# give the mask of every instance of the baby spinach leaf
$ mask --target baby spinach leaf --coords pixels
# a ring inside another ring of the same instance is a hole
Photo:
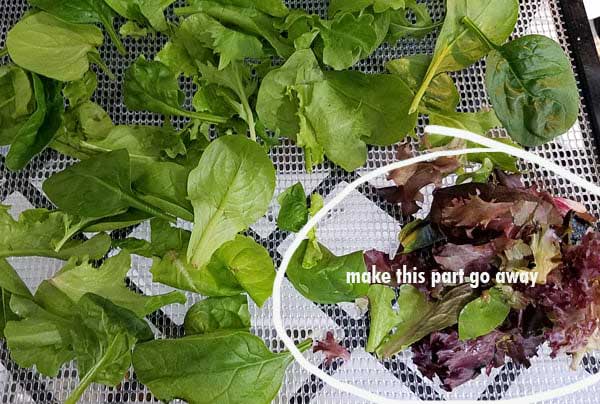
[[[10,145],[20,129],[27,121],[32,112],[35,105],[33,95],[33,89],[26,71],[14,65],[0,66],[0,145]]]
[[[25,167],[31,160],[36,155],[45,149],[52,141],[62,124],[63,114],[63,100],[60,83],[53,80],[39,78],[34,72],[32,76],[36,105],[36,109],[25,123],[20,128],[12,142],[10,150],[6,157],[6,164],[9,169],[16,171]]]
[[[134,21],[128,21],[124,24],[123,24],[119,30],[119,34],[123,37],[130,37],[135,39],[139,39],[147,37],[149,35],[151,30],[141,26]]]
[[[395,10],[404,9],[406,0],[331,0],[328,11],[329,15],[334,15],[340,12],[359,12],[369,7],[373,7],[373,9],[376,13],[380,13],[390,9]]]
[[[8,51],[12,60],[21,67],[44,76],[61,81],[72,81],[80,79],[89,69],[90,60],[107,70],[100,57],[96,48],[103,43],[102,31],[95,26],[74,24],[59,19],[45,12],[38,12],[27,16],[17,23],[8,33],[6,42]]]
[[[387,286],[378,284],[374,284],[369,287],[368,293],[370,320],[370,326],[366,349],[367,352],[375,352],[376,348],[381,344],[391,331],[401,320],[399,315],[392,307],[392,301],[395,299],[396,295],[393,289]]]
[[[250,2],[246,1],[218,0],[214,1],[194,0],[189,7],[175,8],[175,14],[180,16],[198,13],[204,13],[217,20],[223,25],[234,29],[261,37],[271,46],[280,57],[287,58],[295,51],[289,40],[283,36],[275,26],[279,20],[265,13],[254,7],[243,7]],[[265,9],[264,4],[259,8]]]
[[[82,24],[92,24],[101,23],[120,53],[125,56],[126,52],[120,38],[115,31],[113,26],[114,12],[103,0],[72,0],[68,1],[54,0],[27,0],[31,5],[47,12],[69,23]]]
[[[284,17],[290,12],[282,0],[216,0],[215,2],[225,5],[229,5],[246,8],[253,8],[274,17]],[[204,0],[191,0],[188,2],[192,5],[202,2]]]
[[[546,143],[568,131],[576,121],[579,113],[579,93],[569,58],[558,43],[548,37],[540,35],[529,35],[518,38],[501,46],[496,45],[497,41],[482,31],[476,22],[470,19],[465,19],[465,23],[491,51],[487,59],[486,86],[497,115],[513,140],[525,146],[537,146]]]
[[[250,98],[256,90],[257,86],[256,80],[252,78],[250,67],[242,62],[238,61],[229,63],[226,67],[221,70],[217,69],[210,63],[198,65],[201,73],[201,81],[204,85],[213,87],[224,102],[247,124],[250,134],[251,140],[256,140],[256,124],[253,109],[250,105]],[[245,134],[245,129],[241,134]]]
[[[93,382],[114,386],[120,383],[131,364],[132,349],[136,342],[152,339],[153,334],[146,322],[136,317],[134,313],[116,305],[101,296],[88,293],[71,306],[72,310],[65,316],[57,315],[46,310],[43,306],[27,299],[15,296],[11,300],[11,307],[23,320],[9,322],[6,329],[8,345],[16,362],[25,367],[36,366],[39,371],[46,375],[55,376],[62,364],[72,359],[77,359],[80,382],[70,394],[65,403],[75,404],[89,385]]]
[[[13,295],[28,299],[33,299],[31,293],[16,271],[4,258],[0,258],[0,337],[4,338],[4,329],[8,321],[18,320],[19,318],[12,310],[10,307],[10,300]]]
[[[148,61],[141,55],[137,60],[126,72],[124,88],[124,103],[131,110],[146,110],[167,115],[182,116],[217,123],[224,123],[227,119],[207,113],[187,111],[181,107],[184,100],[184,95],[179,86],[176,75],[165,65],[157,61]]]
[[[189,336],[180,339],[158,340],[136,345],[134,350],[133,361],[136,374],[141,382],[148,387],[157,398],[168,401],[179,398],[193,404],[224,402],[252,404],[268,404],[276,395],[282,383],[286,368],[292,363],[293,357],[288,351],[276,354],[269,351],[262,339],[243,331],[222,331],[208,334]],[[312,345],[312,341],[308,340],[298,345],[299,350],[304,351]],[[185,378],[181,377],[182,371],[186,374]]]
[[[277,219],[277,224],[280,229],[294,232],[298,232],[305,225],[308,220],[308,209],[306,197],[302,183],[298,182],[284,191],[278,197],[278,201],[281,207]]]
[[[203,154],[196,168],[190,172],[188,183],[188,196],[194,208],[194,226],[187,252],[188,262],[199,268],[207,264],[215,251],[265,214],[273,195],[275,186],[275,171],[272,163],[262,147],[244,136],[224,136],[212,141]]]
[[[445,20],[437,40],[433,58],[426,75],[413,100],[410,109],[411,113],[416,112],[426,91],[432,81],[439,73],[460,70],[476,62],[488,53],[489,49],[481,43],[478,37],[462,23],[463,17],[467,16],[477,23],[481,28],[494,42],[501,43],[505,41],[513,31],[518,17],[519,7],[519,0],[478,0],[474,1],[468,0],[455,0],[447,3]]]
[[[348,272],[365,272],[366,268],[362,252],[358,251],[344,256],[336,256],[323,245],[318,246],[323,255],[313,268],[306,268],[303,264],[304,256],[309,245],[306,239],[295,252],[287,270],[288,279],[301,294],[308,299],[317,303],[330,304],[345,302],[352,302],[357,298],[366,296],[369,285],[361,283],[356,284],[348,283],[346,277]]]
[[[279,68],[271,71],[263,78],[258,93],[256,108],[258,116],[265,126],[281,135],[295,139],[300,146],[304,147],[307,160],[317,163],[322,161],[322,152],[316,153],[316,158],[311,158],[310,146],[295,136],[300,132],[300,121],[297,115],[298,107],[298,100],[291,90],[295,86],[307,85],[324,79],[323,73],[312,51],[307,49],[297,51]],[[313,164],[307,161],[307,167],[312,167]]]
[[[323,257],[323,253],[321,249],[321,246],[317,239],[317,227],[313,226],[309,231],[307,235],[307,245],[302,262],[302,266],[307,269],[311,269],[315,267]],[[313,193],[310,197],[309,217],[314,217],[319,210],[323,208],[324,204],[324,201],[321,195],[317,193]]]
[[[397,12],[390,13],[390,20],[389,29],[386,41],[390,43],[394,43],[403,38],[410,37],[419,39],[422,38],[442,25],[442,22],[434,22],[429,12],[427,3],[417,3],[416,0],[405,0],[406,4],[404,9]],[[408,9],[412,12],[410,16],[407,14]]]
[[[155,30],[163,32],[168,30],[169,26],[164,15],[164,11],[176,0],[104,0],[113,10],[123,17],[145,25],[149,24]]]
[[[72,108],[80,105],[88,101],[94,93],[97,87],[97,76],[93,71],[89,70],[81,79],[67,83],[63,89],[63,95],[68,100],[70,105]]]
[[[473,299],[473,291],[469,284],[454,287],[445,293],[438,302],[429,302],[424,295],[411,285],[403,285],[398,296],[399,315],[401,320],[398,324],[394,333],[375,350],[380,358],[388,358],[431,333],[451,326],[457,323],[459,314],[463,307]]]
[[[69,302],[76,303],[85,293],[92,293],[97,294],[109,300],[113,303],[129,310],[136,314],[140,318],[153,312],[165,305],[176,303],[185,303],[186,299],[184,294],[180,292],[173,292],[161,295],[145,296],[132,291],[127,287],[124,280],[131,266],[130,254],[121,253],[106,260],[100,268],[95,268],[88,262],[77,264],[75,260],[71,260],[52,278],[42,282],[35,294],[35,301],[53,313],[67,315],[69,311]],[[55,299],[60,295],[65,295],[69,300]]]
[[[500,290],[495,287],[483,292],[482,296],[470,302],[461,310],[458,321],[459,331],[460,340],[473,339],[489,333],[502,324],[510,312],[510,306]]]
[[[105,255],[110,247],[110,237],[102,233],[87,241],[71,239],[72,237],[83,229],[90,221],[68,215],[62,212],[56,211],[51,212],[45,209],[32,209],[22,212],[17,222],[9,213],[9,207],[0,205],[0,257],[23,256],[41,256],[61,259],[65,260],[71,257],[81,257],[88,256],[92,259],[100,259]]]
[[[74,215],[86,217],[103,217],[117,215],[130,208],[135,208],[151,215],[171,220],[171,217],[138,196],[131,188],[131,166],[129,155],[125,149],[105,153],[83,161],[52,176],[43,183],[43,189],[46,194],[61,210]],[[72,189],[77,189],[78,193],[71,192]]]
[[[227,297],[210,297],[202,300],[196,303],[190,308],[186,314],[184,324],[186,335],[206,334],[220,330],[242,330],[249,331],[250,325],[250,313],[248,309],[247,297],[243,295]]]

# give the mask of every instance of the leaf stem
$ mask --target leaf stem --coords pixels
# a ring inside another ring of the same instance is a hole
[[[103,21],[103,24],[108,34],[118,51],[121,55],[125,56],[127,55],[127,51],[124,46],[120,37],[116,32],[114,28],[112,18]]]
[[[302,352],[304,352],[311,347],[312,347],[313,343],[313,340],[309,338],[309,339],[303,341],[297,345],[297,348]]]
[[[486,34],[481,31],[481,30],[471,18],[467,16],[464,16],[461,21],[465,25],[478,36],[483,43],[491,50],[496,49],[500,48],[490,40]]]
[[[1,58],[8,55],[8,49],[6,48],[2,48],[4,49],[0,49],[0,58]]]
[[[113,354],[112,351],[117,344],[119,337],[115,336],[113,340],[102,357],[85,375],[80,381],[80,382],[65,401],[65,404],[77,404],[79,399],[92,382],[98,371],[104,366],[108,359]]]
[[[98,52],[94,51],[95,52],[89,52],[88,54],[88,58],[89,56],[91,62],[95,64],[108,76],[110,80],[114,81],[117,79],[116,78],[112,72],[104,62],[101,58]]]
[[[222,123],[227,123],[227,118],[219,116],[208,113],[194,111],[190,111],[179,109],[177,114],[179,115],[208,122],[217,124]]]
[[[90,224],[98,220],[99,219],[93,218],[88,218],[84,219],[81,219],[79,223],[75,226],[71,228],[66,232],[64,237],[60,241],[56,243],[54,250],[58,253],[62,248],[66,242],[70,240],[74,235],[78,233]]]
[[[442,61],[444,57],[439,56],[433,60],[428,69],[425,77],[422,83],[413,100],[409,110],[409,114],[413,114],[417,112],[419,108],[421,101],[435,76],[436,76],[438,68]]]

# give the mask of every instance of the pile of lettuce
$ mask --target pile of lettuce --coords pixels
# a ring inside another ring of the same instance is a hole
[[[448,0],[444,21],[433,20],[425,4],[410,0],[331,0],[327,17],[287,8],[281,0],[188,0],[186,7],[173,7],[174,0],[29,0],[32,7],[7,33],[0,75],[0,146],[11,146],[3,162],[12,171],[26,169],[38,154],[57,152],[80,161],[44,180],[42,190],[56,209],[29,209],[15,219],[3,205],[0,209],[0,333],[20,367],[35,366],[44,375],[55,376],[64,364],[75,359],[81,380],[66,402],[76,402],[91,383],[117,386],[132,365],[138,378],[161,400],[180,398],[193,403],[213,403],[240,396],[247,403],[268,403],[276,395],[292,355],[272,352],[251,331],[248,297],[260,308],[271,296],[275,271],[270,249],[251,238],[247,229],[267,212],[275,193],[276,173],[269,151],[285,137],[303,149],[307,172],[327,160],[349,172],[364,166],[370,146],[391,146],[414,134],[420,113],[433,123],[469,129],[482,134],[503,127],[514,143],[535,147],[563,133],[576,121],[580,102],[570,61],[557,42],[532,34],[506,42],[516,26],[519,0]],[[502,155],[481,153],[417,165],[390,175],[397,186],[381,190],[382,197],[400,205],[407,216],[419,210],[420,189],[453,173],[466,185],[436,192],[436,206],[426,221],[415,221],[403,229],[403,250],[393,259],[372,251],[337,256],[318,241],[313,228],[288,269],[289,280],[306,298],[319,303],[339,303],[369,296],[372,317],[368,350],[384,358],[412,345],[416,362],[427,375],[439,374],[448,389],[469,379],[484,367],[498,366],[507,357],[526,364],[542,340],[549,340],[556,354],[564,351],[577,357],[595,342],[593,235],[585,236],[577,245],[568,240],[573,209],[585,223],[592,221],[580,206],[531,189],[516,188],[517,161]],[[348,285],[344,274],[364,270],[373,262],[392,270],[399,262],[415,262],[432,270],[450,271],[462,264],[473,271],[536,270],[543,284],[524,290],[495,285],[473,291],[467,284],[433,291],[418,285]],[[166,305],[187,302],[182,291],[146,297],[125,286],[132,254],[152,259],[152,281],[206,297],[187,313],[184,338],[156,340],[144,317]],[[450,74],[486,58],[486,85],[493,108],[461,113],[460,93]],[[279,230],[297,232],[324,203],[320,195],[307,196],[299,183],[280,195]],[[385,72],[366,73],[354,68],[359,61],[373,57],[381,45],[420,39],[438,30],[434,55],[420,54],[385,62]],[[32,256],[62,259],[65,267],[31,292],[6,259]],[[98,87],[121,93],[125,109],[162,115],[161,125],[122,125],[93,100]],[[155,36],[166,40],[157,55],[138,54],[130,65],[111,71],[101,58],[101,46],[114,46],[124,57],[129,51],[121,36],[136,39]],[[111,239],[108,233],[150,221],[150,239]],[[328,360],[349,355],[330,334],[313,349],[324,352]],[[422,148],[465,148],[471,144],[428,136]],[[179,84],[184,80],[193,84],[193,97],[187,99]],[[309,349],[311,341],[297,341],[300,349]],[[465,211],[478,212],[478,216],[460,217]],[[399,301],[400,312],[392,308],[391,300]],[[415,311],[438,314],[414,316]],[[115,21],[125,21],[117,31]]]

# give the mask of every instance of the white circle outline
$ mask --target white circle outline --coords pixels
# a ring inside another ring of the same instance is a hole
[[[485,148],[472,148],[460,150],[443,150],[417,156],[410,159],[397,162],[381,167],[362,176],[346,186],[343,190],[333,197],[321,210],[317,212],[297,234],[293,241],[286,251],[276,276],[273,288],[273,310],[272,319],[278,336],[299,364],[303,368],[329,385],[336,389],[376,403],[395,404],[403,404],[414,403],[416,400],[396,400],[380,396],[372,392],[338,380],[329,375],[307,360],[295,345],[293,340],[287,335],[281,316],[281,288],[287,268],[294,253],[306,237],[311,228],[358,186],[387,173],[392,170],[408,166],[412,164],[442,157],[484,152],[489,153],[505,153],[533,163],[567,179],[575,185],[585,189],[594,194],[600,196],[600,187],[541,157],[526,151],[494,140],[468,131],[440,126],[427,126],[424,132],[450,137],[460,138],[487,147]],[[506,403],[532,403],[564,396],[590,386],[600,381],[600,372],[586,378],[558,388],[521,397],[501,400]],[[441,402],[463,404],[481,404],[476,400],[430,400],[424,402]]]

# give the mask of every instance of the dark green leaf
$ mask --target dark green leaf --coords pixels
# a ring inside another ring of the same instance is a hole
[[[353,284],[347,282],[347,273],[356,273],[365,272],[366,268],[362,252],[358,251],[344,256],[335,256],[323,245],[319,245],[322,256],[313,268],[306,268],[303,263],[308,244],[306,239],[295,252],[286,272],[290,281],[301,294],[308,299],[317,303],[330,304],[342,302],[352,302],[357,298],[367,296],[368,285],[363,283]]]
[[[32,299],[33,297],[31,293],[16,271],[4,258],[0,258],[0,337],[4,337],[4,329],[8,321],[18,320],[18,316],[14,313],[10,307],[10,300],[12,295],[18,296],[27,299]]]
[[[192,404],[209,404],[221,402],[252,404],[269,404],[279,391],[287,367],[294,360],[289,351],[277,354],[271,353],[260,338],[243,331],[222,331],[203,335],[190,336],[178,339],[154,341],[137,345],[134,350],[133,359],[134,368],[139,379],[159,400],[170,401],[178,397]],[[302,351],[308,349],[313,343],[309,340],[297,346]],[[181,377],[182,371],[187,377]]]
[[[308,213],[307,198],[302,185],[299,181],[278,196],[278,201],[281,207],[277,219],[277,224],[280,229],[294,232],[298,232],[305,225],[308,220]]]
[[[250,325],[250,314],[248,308],[247,297],[243,295],[227,297],[210,297],[202,300],[196,303],[190,308],[186,314],[184,324],[186,335],[205,334],[220,330],[242,330],[249,331]]]
[[[176,0],[104,0],[113,10],[123,17],[140,23],[144,25],[149,25],[156,30],[163,32],[168,30],[169,26],[165,18],[164,11]]]
[[[26,123],[35,106],[33,89],[26,71],[14,65],[0,66],[0,145],[10,145],[22,126]]]

